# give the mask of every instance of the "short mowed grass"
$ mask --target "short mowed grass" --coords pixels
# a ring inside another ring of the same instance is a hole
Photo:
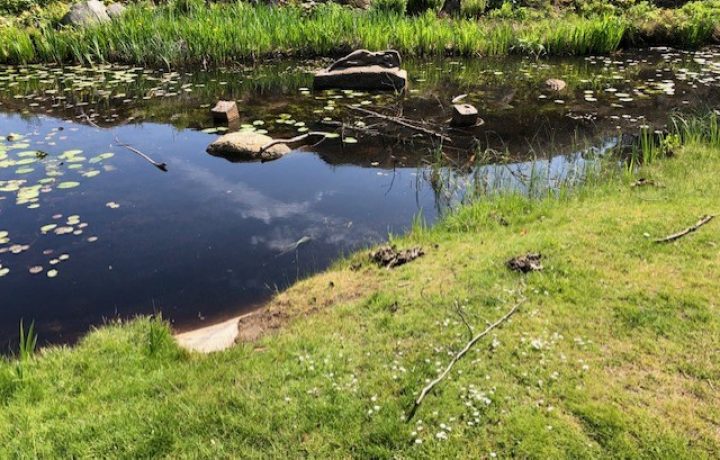
[[[676,151],[676,156],[641,168],[637,175],[617,174],[595,185],[537,201],[512,194],[488,198],[464,208],[432,228],[417,226],[410,235],[392,240],[400,247],[422,245],[428,254],[410,264],[390,270],[374,267],[363,252],[339,262],[332,270],[296,284],[267,307],[289,313],[292,318],[280,330],[222,352],[203,356],[178,349],[164,323],[149,319],[99,328],[73,348],[51,347],[24,361],[4,361],[0,366],[0,458],[44,458],[163,457],[176,458],[492,458],[716,458],[720,448],[720,224],[716,220],[672,244],[655,244],[653,240],[695,223],[701,215],[720,212],[720,149],[692,143]],[[468,340],[522,299],[526,298],[513,318],[478,343],[423,403],[409,424],[403,418],[418,393]],[[505,260],[528,251],[543,253],[544,271],[523,275],[507,270]],[[638,175],[656,181],[662,187],[630,187]]]

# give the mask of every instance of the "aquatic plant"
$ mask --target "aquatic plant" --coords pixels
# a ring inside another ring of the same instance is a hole
[[[25,27],[13,24],[0,28],[0,63],[52,62],[77,62],[86,63],[119,62],[168,67],[204,64],[226,65],[255,60],[265,56],[288,55],[303,57],[338,54],[350,48],[362,47],[372,49],[392,47],[407,55],[493,55],[513,52],[536,54],[539,50],[552,55],[606,53],[617,49],[621,43],[640,44],[650,41],[658,29],[633,23],[622,16],[614,15],[583,17],[569,14],[560,19],[548,18],[529,21],[498,18],[439,20],[432,10],[411,17],[377,8],[367,12],[350,10],[333,4],[321,5],[309,12],[294,6],[275,8],[242,4],[212,4],[197,9],[192,2],[172,2],[160,7],[130,6],[122,19],[86,29],[57,28],[44,24],[39,27]],[[668,24],[674,38],[690,47],[711,41],[720,10],[700,5],[659,19],[658,24]]]

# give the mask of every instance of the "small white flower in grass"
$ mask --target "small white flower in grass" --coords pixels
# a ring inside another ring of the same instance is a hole
[[[423,440],[422,442],[422,439],[418,438],[414,440],[415,444],[422,444]]]
[[[444,440],[448,439],[448,434],[443,431],[441,431],[437,433],[435,435],[438,440]]]
[[[490,452],[490,454],[489,454],[491,458],[496,458],[497,456],[498,455],[494,452]]]

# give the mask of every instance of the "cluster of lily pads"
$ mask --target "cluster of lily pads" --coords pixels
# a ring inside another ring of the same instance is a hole
[[[55,138],[65,129],[55,128],[34,145],[31,136],[11,133],[0,138],[0,206],[14,200],[14,205],[36,210],[42,206],[43,196],[59,191],[69,190],[80,186],[83,181],[91,179],[106,171],[111,171],[115,168],[106,162],[115,155],[111,151],[87,157],[82,150],[67,150],[57,154],[34,148],[41,145],[45,148],[56,146]],[[61,236],[65,235],[82,236],[89,224],[80,220],[80,215],[71,215],[65,218],[60,214],[54,214],[50,221],[39,228],[40,236],[51,235]],[[42,254],[49,257],[47,270],[42,264],[29,267],[28,272],[33,275],[45,272],[50,279],[58,275],[58,264],[69,259],[69,255],[65,253],[54,256],[54,250],[46,249]],[[11,238],[9,230],[0,230],[0,255],[17,255],[29,250],[30,245]],[[0,263],[0,278],[10,273],[10,267],[5,263]],[[89,243],[97,241],[98,237],[93,235],[86,238]]]
[[[0,177],[5,178],[0,181],[0,200],[6,199],[8,194],[14,194],[16,205],[25,206],[30,209],[35,209],[41,206],[40,198],[42,194],[50,193],[54,190],[66,190],[80,186],[79,180],[92,178],[98,176],[103,170],[108,171],[114,169],[104,162],[115,155],[111,152],[102,153],[89,158],[84,156],[82,150],[67,150],[58,155],[52,155],[45,151],[36,149],[32,151],[31,146],[26,137],[19,134],[10,134],[0,141],[0,171],[4,171]],[[55,130],[45,137],[46,144],[53,145],[49,140],[60,131]],[[75,173],[72,177],[68,177],[71,173]]]

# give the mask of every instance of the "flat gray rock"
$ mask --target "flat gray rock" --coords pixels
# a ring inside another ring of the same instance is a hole
[[[97,0],[88,0],[72,5],[68,13],[62,18],[62,24],[69,25],[76,27],[85,27],[110,21],[111,19],[104,4]]]
[[[241,131],[223,135],[208,146],[207,152],[213,155],[224,157],[231,161],[269,161],[277,159],[292,151],[286,144],[278,144],[273,146],[266,150],[261,152],[263,146],[273,141],[271,137],[253,132],[247,131]]]
[[[314,77],[314,89],[342,89],[365,90],[385,90],[400,91],[404,89],[407,83],[407,72],[398,68],[390,68],[377,65],[372,65],[368,66],[349,67],[330,70],[324,69],[316,73]]]

